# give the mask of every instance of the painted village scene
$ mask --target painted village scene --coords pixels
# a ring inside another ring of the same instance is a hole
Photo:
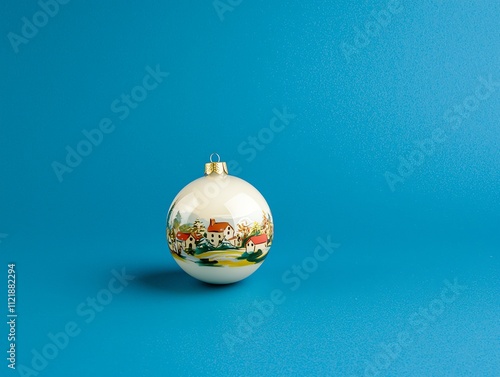
[[[169,247],[174,258],[186,262],[190,261],[202,266],[227,267],[247,266],[262,262],[266,257],[273,240],[273,227],[271,215],[263,211],[261,222],[244,220],[234,224],[223,219],[212,218],[208,219],[197,218],[193,223],[183,223],[179,212],[170,220],[166,230]]]

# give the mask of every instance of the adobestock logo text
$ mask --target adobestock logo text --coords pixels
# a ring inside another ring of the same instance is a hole
[[[63,162],[53,161],[51,165],[54,172],[59,182],[62,182],[66,173],[70,173],[82,163],[84,157],[88,156],[93,152],[94,148],[100,145],[103,141],[105,135],[109,135],[117,128],[111,118],[106,117],[101,119],[97,127],[89,130],[85,129],[81,131],[83,138],[73,147],[69,145],[65,146],[66,156]],[[161,71],[158,63],[154,69],[148,66],[145,69],[147,73],[143,78],[141,84],[137,85],[131,89],[130,94],[122,93],[121,96],[113,101],[110,106],[110,111],[117,116],[119,120],[123,121],[130,115],[131,111],[137,108],[139,104],[146,100],[149,92],[157,88],[170,73]]]
[[[30,18],[24,17],[21,18],[22,26],[21,24],[20,35],[11,31],[6,35],[15,53],[19,53],[19,46],[22,44],[26,44],[37,35],[40,29],[47,25],[50,19],[55,17],[60,12],[60,6],[69,3],[70,0],[39,0],[38,3],[39,9]]]

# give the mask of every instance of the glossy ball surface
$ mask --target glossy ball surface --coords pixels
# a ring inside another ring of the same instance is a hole
[[[271,212],[265,199],[255,187],[240,178],[224,174],[213,173],[195,180],[182,189],[174,199],[167,216],[167,240],[173,258],[184,271],[195,278],[205,282],[216,284],[226,284],[236,282],[249,276],[259,268],[267,256],[273,240],[274,230]]]

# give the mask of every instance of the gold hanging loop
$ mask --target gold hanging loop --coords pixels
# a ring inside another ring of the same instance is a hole
[[[209,161],[210,159],[210,162],[205,164],[205,175],[209,175],[213,173],[220,174],[228,174],[228,171],[226,163],[220,161],[220,156],[219,154],[214,152],[210,156]],[[217,160],[215,163],[213,160],[214,154],[217,158]]]

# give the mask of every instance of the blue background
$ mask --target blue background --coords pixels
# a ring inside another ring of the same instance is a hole
[[[234,1],[218,14],[212,2],[144,2],[139,6],[116,1],[67,2],[16,54],[7,34],[20,34],[24,16],[31,21],[40,7],[36,2],[1,2],[0,173],[0,265],[6,286],[7,262],[17,263],[17,363],[31,368],[33,350],[41,351],[50,341],[48,334],[62,331],[70,320],[82,330],[38,375],[43,376],[163,376],[167,375],[220,376],[496,376],[500,375],[499,272],[500,87],[493,88],[487,99],[474,102],[473,96],[482,76],[500,82],[499,4],[493,1],[460,4],[439,1],[403,2],[387,24],[360,38],[375,11],[389,10],[385,1],[343,3],[323,1]],[[256,186],[268,200],[275,220],[276,239],[268,259],[256,273],[241,283],[220,288],[203,284],[182,273],[169,254],[164,235],[165,215],[175,194],[185,185],[202,174],[203,165],[214,150],[235,167],[232,172]],[[103,117],[111,119],[116,128],[59,183],[52,162],[65,163],[67,145],[73,148],[84,138],[82,131],[96,128]],[[123,121],[110,109],[111,103],[143,82],[146,66],[171,73]],[[116,269],[136,277],[88,324],[75,308],[106,288]],[[342,245],[293,290],[281,276],[313,255],[318,236]],[[226,334],[236,335],[240,322],[256,311],[253,300],[267,300],[276,288],[287,298],[230,349]],[[432,155],[415,155],[419,164],[391,189],[384,174],[398,174],[399,163],[417,149],[416,142],[430,137],[436,129],[442,129],[447,139],[434,145]],[[269,125],[274,109],[285,109],[296,117],[252,158],[243,145]],[[431,319],[422,320],[418,328],[410,323],[413,313],[436,304],[447,279],[468,287]],[[387,363],[381,343],[394,343],[405,330],[414,340]],[[460,123],[444,118],[466,102],[470,109]],[[17,375],[2,357],[1,376]],[[6,356],[8,326],[4,323],[0,343]]]

